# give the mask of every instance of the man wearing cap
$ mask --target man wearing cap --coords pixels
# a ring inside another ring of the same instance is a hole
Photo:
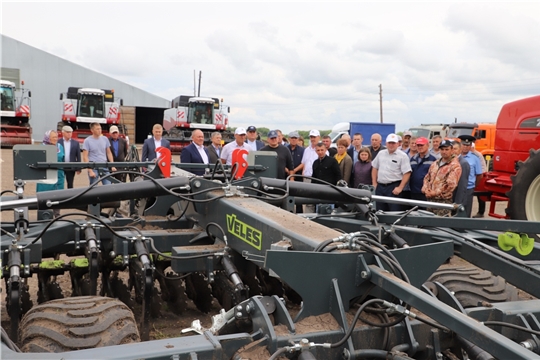
[[[110,145],[110,149],[112,153],[114,162],[124,162],[128,151],[128,146],[127,141],[119,136],[119,130],[117,126],[114,125],[109,128],[110,139],[109,137]],[[114,177],[120,181],[124,182],[127,174],[115,174]],[[125,169],[117,169],[121,171]]]
[[[412,170],[409,182],[411,199],[426,201],[426,197],[422,190],[424,179],[428,172],[430,167],[437,159],[429,153],[429,142],[427,138],[423,137],[416,138],[416,147],[418,152],[410,158],[411,170]]]
[[[410,131],[405,131],[403,134],[402,142],[401,147],[399,147],[397,148],[405,152],[410,146],[410,140],[412,136],[412,132]]]
[[[157,154],[156,149],[160,147],[164,147],[170,149],[170,142],[166,139],[162,139],[163,129],[160,123],[153,126],[152,132],[153,136],[145,140],[143,145],[142,154],[142,161],[153,161],[157,158]]]
[[[95,122],[90,125],[90,129],[93,135],[85,138],[82,148],[82,161],[86,163],[91,162],[103,163],[108,162],[114,162],[112,153],[110,149],[110,143],[107,137],[102,136],[102,131],[100,123]],[[88,174],[90,185],[94,184],[100,177],[100,170],[103,175],[108,175],[109,170],[105,168],[94,169],[88,168]],[[107,178],[102,181],[103,185],[111,184],[111,181]],[[111,166],[110,170],[114,172],[116,168]]]
[[[283,145],[279,144],[279,137],[277,131],[273,130],[268,132],[267,138],[269,144],[261,148],[260,151],[272,151],[277,153],[277,172],[276,179],[286,179],[290,172],[294,168],[291,154],[289,150]]]
[[[372,162],[372,184],[376,189],[376,195],[391,197],[401,197],[401,194],[410,177],[411,171],[410,161],[407,155],[403,152],[398,150],[398,139],[397,135],[392,133],[387,136],[386,141],[386,149],[380,151],[376,157]],[[377,201],[377,210],[390,211],[399,211],[403,208],[398,204],[393,204]]]
[[[370,149],[372,160],[374,160],[380,151],[386,149],[386,147],[385,146],[381,146],[382,142],[382,137],[379,133],[374,133],[371,137],[371,146],[367,147]],[[396,142],[397,140],[397,135],[396,137]]]
[[[461,141],[462,149],[462,157],[469,163],[470,167],[470,171],[468,179],[467,190],[465,200],[463,204],[467,215],[467,217],[471,217],[472,210],[473,196],[474,190],[476,186],[481,180],[483,172],[482,169],[480,159],[475,155],[471,152],[471,148],[472,144],[475,140],[474,136],[468,135],[462,135],[458,137]]]
[[[214,166],[219,158],[220,160],[220,156],[222,149],[222,137],[221,133],[216,131],[211,134],[211,144],[209,144],[206,148],[208,153],[209,159],[209,164],[213,166],[213,164]]]
[[[246,129],[240,127],[235,130],[235,135],[234,133],[235,140],[223,146],[220,158],[223,164],[232,165],[232,154],[234,150],[239,149],[244,149],[249,152],[253,150],[252,147],[245,142],[246,134]]]
[[[246,139],[247,137],[246,143],[251,147],[253,151],[257,151],[261,149],[261,148],[265,146],[263,141],[257,139],[258,136],[256,127],[254,126],[249,126],[246,130]]]
[[[72,138],[73,129],[69,126],[62,126],[62,136],[57,142],[64,147],[65,157],[65,162],[80,162],[81,158],[81,152],[79,142],[73,139]],[[65,176],[68,189],[73,187],[75,173],[80,174],[82,170],[64,169]]]
[[[293,163],[293,169],[289,173],[290,175],[295,174],[302,174],[302,159],[305,149],[299,145],[299,139],[300,137],[298,131],[294,131],[289,133],[288,137],[289,139],[289,143],[287,146],[291,154]],[[303,178],[297,177],[292,177],[291,180],[296,181],[303,181]]]
[[[312,129],[309,133],[310,142],[308,147],[305,148],[304,153],[302,159],[302,175],[310,178],[313,174],[313,162],[319,158],[316,150],[316,146],[319,142],[320,138],[320,133],[317,129]],[[315,212],[315,204],[305,204],[305,212]],[[311,179],[304,179],[305,182],[311,182]],[[329,155],[327,150],[325,155]]]
[[[448,140],[444,140],[440,145],[441,158],[432,163],[424,180],[422,191],[425,194],[428,201],[448,204],[452,203],[453,194],[458,184],[462,169],[458,161],[453,153],[452,142]],[[449,216],[451,213],[451,209],[427,209],[439,216]]]
[[[191,164],[195,163],[204,164],[209,164],[209,158],[207,149],[204,146],[204,135],[202,131],[197,129],[192,132],[192,143],[184,148],[182,149],[180,157],[181,163],[186,164]],[[204,175],[206,169],[202,168],[184,168],[184,170],[191,172],[196,175]]]

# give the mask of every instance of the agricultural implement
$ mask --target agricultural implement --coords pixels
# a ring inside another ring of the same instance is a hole
[[[24,198],[24,180],[42,179],[46,171],[60,167],[89,166],[75,163],[51,164],[37,147],[26,146],[14,150],[16,189],[10,197],[3,192],[0,210],[14,212],[13,223],[2,222],[2,268],[10,327],[2,332],[2,359],[346,359],[531,359],[540,357],[540,249],[531,236],[540,232],[539,222],[436,217],[422,207],[447,207],[461,213],[460,205],[408,201],[414,209],[404,212],[375,212],[373,203],[377,201],[401,201],[372,195],[370,190],[274,179],[275,157],[255,155],[249,164],[240,158],[232,168],[217,164],[203,176],[194,176],[180,168],[186,164],[169,164],[166,150],[151,172],[139,175],[133,182],[38,193],[35,198]],[[208,313],[216,300],[223,310],[213,316],[211,325],[196,320],[177,337],[149,341],[149,320],[159,314],[164,304],[179,317],[185,316],[186,304],[192,301],[201,313]],[[129,201],[129,217],[105,216],[104,207]],[[318,203],[317,214],[291,214],[297,203]],[[39,279],[38,304],[32,304],[27,281],[32,277]],[[62,289],[56,281],[58,276],[70,274],[72,289]],[[39,210],[41,221],[28,221],[28,210]],[[52,218],[53,208],[64,209],[61,216]],[[114,164],[118,167],[146,166],[150,164]],[[95,168],[109,166],[96,163]]]

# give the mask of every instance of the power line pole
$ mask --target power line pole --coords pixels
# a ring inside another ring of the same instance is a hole
[[[379,85],[380,93],[379,91],[380,101],[380,122],[383,123],[383,116],[382,99],[382,84]]]

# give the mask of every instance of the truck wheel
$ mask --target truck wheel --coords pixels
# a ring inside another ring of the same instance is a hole
[[[510,200],[506,211],[511,219],[521,220],[540,221],[540,150],[531,150],[529,158],[524,162],[519,161],[517,174],[511,177],[513,184],[511,190],[506,194]],[[540,239],[537,233],[536,240]]]
[[[83,296],[50,301],[32,308],[22,319],[20,327],[20,344],[23,352],[50,352],[54,353],[131,343],[140,341],[139,333],[133,314],[129,308],[118,299],[96,296]]]
[[[454,293],[454,295],[464,308],[480,306],[483,303],[494,303],[499,302],[514,301],[518,299],[516,288],[511,286],[506,283],[505,279],[499,276],[495,276],[489,271],[471,267],[450,267],[445,269],[436,271],[428,280],[425,285],[437,295],[434,282],[438,282]]]

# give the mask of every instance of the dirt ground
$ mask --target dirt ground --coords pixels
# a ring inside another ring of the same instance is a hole
[[[150,335],[151,339],[159,339],[182,336],[181,329],[188,328],[193,320],[200,319],[204,327],[211,327],[211,316],[217,314],[220,309],[219,303],[214,299],[213,306],[209,314],[204,314],[197,310],[195,306],[191,300],[188,301],[188,308],[183,316],[178,316],[173,313],[165,306],[162,307],[162,316],[156,319],[152,319],[150,327],[151,329]],[[1,190],[7,190],[14,189],[13,184],[13,150],[9,149],[1,149],[0,163],[1,179]],[[0,311],[2,324],[7,330],[9,327],[9,320],[6,313],[5,306],[5,292],[2,290],[4,286],[3,280],[0,284],[1,295]],[[68,274],[57,277],[57,279],[66,297],[70,296],[71,284]],[[29,280],[31,298],[35,306],[37,303],[37,281],[35,276]],[[88,186],[88,178],[85,172],[75,177],[75,188],[84,187]],[[30,197],[35,196],[35,184],[29,183],[25,188],[25,196]],[[12,213],[8,211],[0,214],[0,220],[12,221]],[[31,220],[37,219],[37,211],[31,210],[29,215]],[[503,214],[505,205],[501,203],[497,205],[498,213]],[[473,210],[473,214],[476,213],[477,202],[475,198]],[[299,309],[290,309],[293,313]],[[135,313],[136,317],[139,318],[139,313]],[[489,202],[487,206],[489,210]]]

